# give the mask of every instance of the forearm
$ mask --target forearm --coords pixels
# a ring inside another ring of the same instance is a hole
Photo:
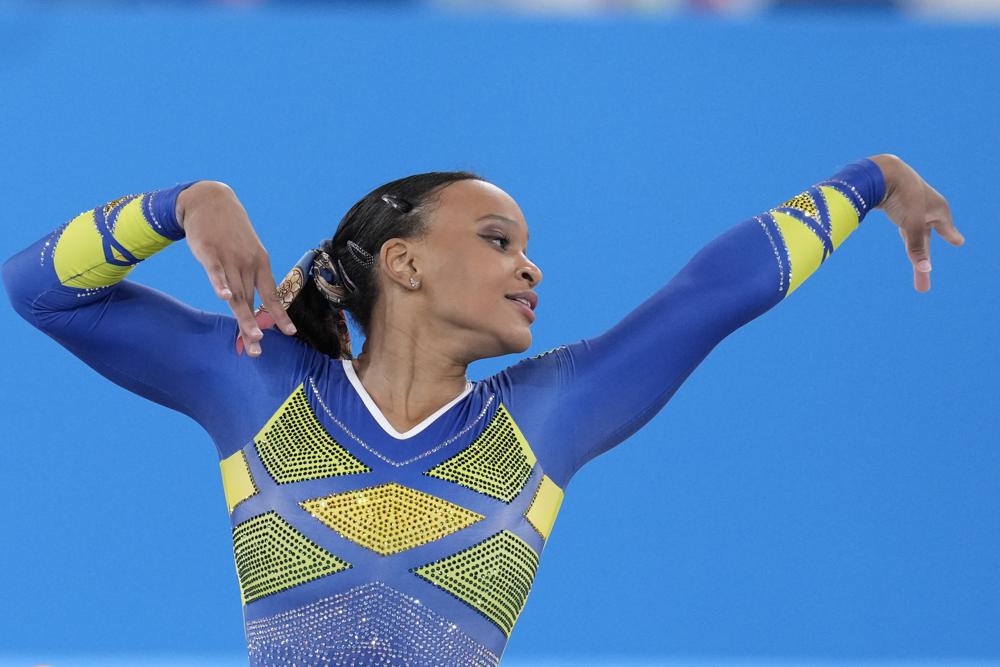
[[[184,231],[176,219],[176,197],[192,183],[185,183],[167,189],[123,197],[79,214],[6,261],[3,266],[3,278],[6,289],[16,310],[37,325],[34,311],[40,308],[63,310],[79,307],[94,299],[100,293],[119,282],[140,262],[184,236]]]
[[[884,201],[888,180],[881,164],[892,165],[893,156],[881,155],[851,163],[826,180],[820,182],[780,205],[755,218],[771,240],[779,270],[780,289],[783,299],[793,292],[856,230],[867,213]]]

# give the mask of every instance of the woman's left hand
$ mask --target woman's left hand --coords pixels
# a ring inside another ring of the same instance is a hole
[[[930,240],[932,227],[948,242],[957,247],[964,244],[965,238],[954,226],[949,205],[945,199],[908,165],[895,155],[881,154],[869,158],[881,168],[885,182],[885,195],[882,202],[876,207],[883,209],[892,222],[897,225],[914,271],[914,288],[921,293],[930,290]]]

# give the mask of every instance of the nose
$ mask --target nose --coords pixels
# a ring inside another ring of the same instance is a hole
[[[543,279],[543,273],[539,267],[529,260],[527,260],[527,264],[519,269],[519,275],[528,281],[531,288],[535,287]]]

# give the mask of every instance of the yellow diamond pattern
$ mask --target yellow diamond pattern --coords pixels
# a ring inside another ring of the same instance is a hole
[[[469,526],[486,517],[438,497],[395,483],[388,483],[362,489],[330,495],[301,502],[300,506],[326,525],[344,537],[382,555],[399,553],[439,539]]]
[[[527,441],[503,404],[499,404],[497,411],[483,432],[468,447],[423,474],[452,482],[507,503],[511,502],[523,489],[537,460]]]
[[[258,454],[263,464],[276,483],[283,484],[321,478],[370,472],[372,469],[353,456],[326,432],[309,406],[303,383],[296,389],[261,429],[254,439]]]
[[[469,548],[410,571],[463,601],[496,624],[508,637],[527,599],[539,562],[538,557],[528,544],[512,532],[504,530]]]

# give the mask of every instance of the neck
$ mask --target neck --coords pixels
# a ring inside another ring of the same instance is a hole
[[[426,333],[422,336],[396,328],[378,327],[372,331],[372,336],[366,339],[361,353],[351,362],[359,379],[372,399],[392,426],[401,432],[405,432],[435,412],[463,391],[466,385],[467,362],[449,356],[442,345],[430,344],[432,338]]]

